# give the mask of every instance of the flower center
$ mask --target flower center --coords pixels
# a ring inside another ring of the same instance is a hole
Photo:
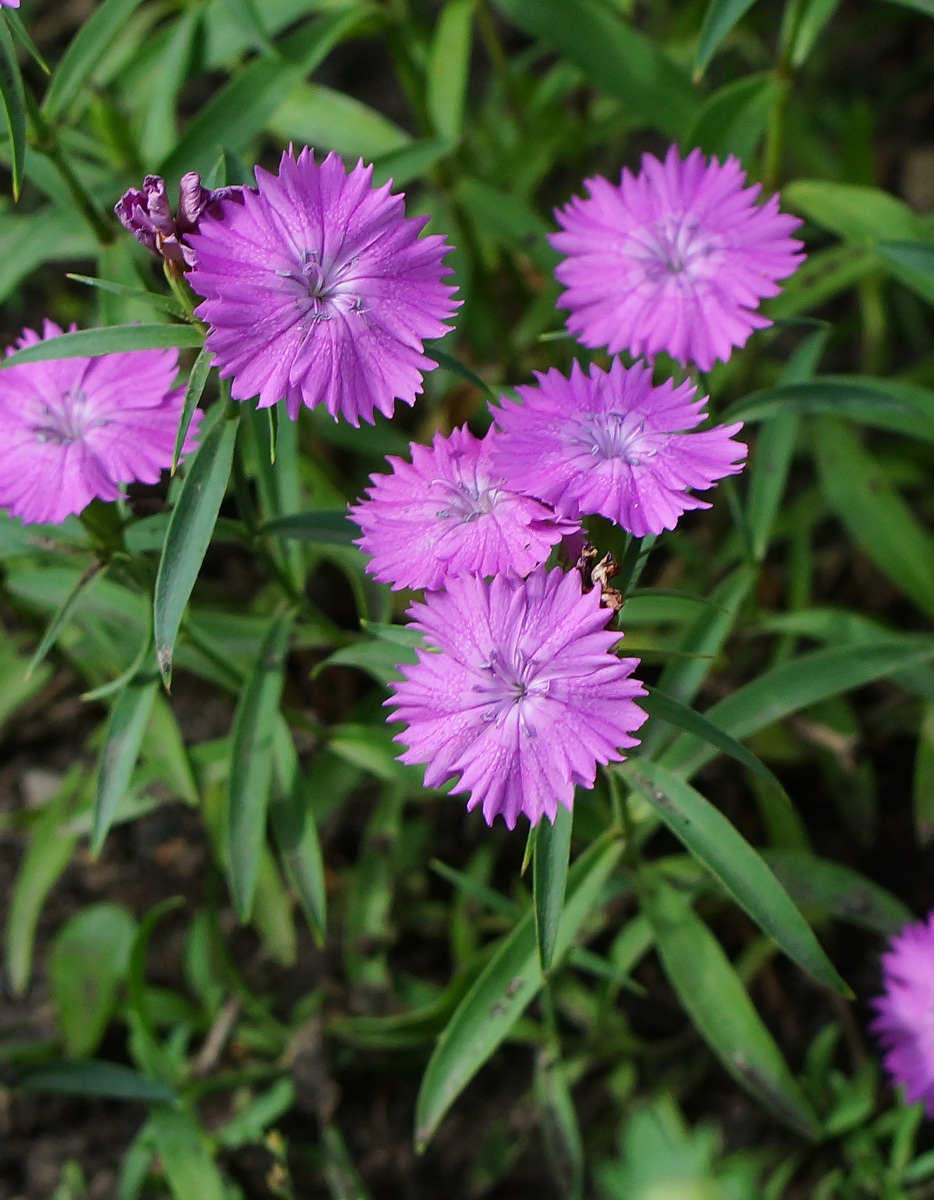
[[[472,485],[463,480],[448,480],[439,478],[432,480],[431,487],[442,493],[444,497],[443,506],[436,511],[436,517],[443,520],[453,520],[463,524],[475,522],[482,516],[492,513],[496,506],[501,494],[499,487],[495,484],[488,485],[478,479]]]
[[[492,650],[488,660],[478,666],[481,681],[474,684],[471,690],[481,696],[486,710],[483,715],[484,722],[491,723],[501,720],[517,709],[520,726],[527,737],[536,737],[535,718],[536,703],[548,695],[551,682],[547,679],[536,679],[542,664],[517,647],[513,655],[507,655],[498,650]]]
[[[40,444],[70,445],[80,440],[90,427],[107,425],[107,421],[103,419],[89,420],[85,393],[79,387],[73,391],[69,391],[52,403],[43,403],[39,421],[31,425],[30,429]]]
[[[705,231],[697,220],[687,214],[665,216],[654,223],[636,249],[635,256],[642,266],[648,279],[654,283],[671,276],[684,276],[691,281],[708,277],[715,267],[722,244],[722,239]]]
[[[331,264],[327,267],[321,262],[318,251],[302,249],[298,264],[290,269],[277,269],[275,274],[298,285],[298,304],[303,320],[311,322],[333,319],[335,307],[359,313],[365,311],[363,299],[355,292],[354,285],[355,268],[359,260],[352,257],[345,262]]]
[[[592,458],[602,461],[620,459],[630,466],[640,466],[652,460],[657,452],[654,435],[645,431],[645,416],[631,412],[625,413],[611,412],[586,414],[568,439],[569,445],[579,447]]]

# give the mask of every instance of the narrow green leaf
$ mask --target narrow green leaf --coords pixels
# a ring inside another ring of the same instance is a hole
[[[265,835],[266,816],[273,768],[273,747],[292,622],[291,613],[276,615],[270,622],[256,662],[248,678],[237,708],[232,734],[228,802],[229,866],[231,888],[237,912],[243,922],[249,919]]]
[[[131,351],[172,348],[193,348],[203,346],[203,334],[195,326],[158,324],[154,325],[126,325],[74,331],[28,346],[11,354],[0,362],[0,369],[21,364],[79,357],[94,357]]]
[[[268,132],[284,141],[293,141],[298,145],[307,144],[322,152],[331,151],[352,158],[363,158],[366,163],[413,146],[411,135],[376,110],[351,96],[324,86],[301,80],[266,122]]]
[[[29,983],[35,935],[45,898],[70,861],[77,842],[77,837],[63,832],[60,827],[73,800],[83,781],[83,774],[76,769],[69,773],[56,796],[48,802],[46,809],[33,831],[29,846],[18,872],[4,929],[5,963],[10,989],[14,996],[24,995]]]
[[[147,1075],[162,1081],[175,1080],[179,1073],[179,1061],[169,1056],[157,1035],[150,1012],[146,975],[146,959],[150,940],[156,926],[162,918],[182,905],[185,901],[179,896],[171,896],[161,901],[150,909],[140,921],[131,950],[127,982],[127,1017],[132,1033],[131,1045],[134,1058],[144,1065]]]
[[[559,803],[554,824],[543,819],[537,828],[533,865],[533,890],[535,921],[541,973],[547,978],[553,963],[564,903],[569,864],[572,823],[572,813]]]
[[[51,76],[51,71],[24,25],[18,12],[9,10],[3,15],[14,35],[24,47],[46,76]]]
[[[148,99],[139,118],[140,130],[138,143],[147,162],[161,161],[178,140],[179,94],[190,76],[201,41],[207,6],[196,5],[179,14],[156,62],[149,65],[147,71]]]
[[[700,79],[723,41],[743,16],[754,4],[756,0],[710,0],[705,12],[701,28],[699,42],[694,64],[694,75],[695,81]]]
[[[113,1010],[117,987],[125,976],[136,926],[133,915],[122,905],[100,903],[80,910],[56,935],[49,956],[49,977],[56,1010],[69,1056],[79,1059],[93,1054],[99,1045]]]
[[[698,146],[707,154],[723,159],[732,154],[746,160],[754,154],[767,128],[773,112],[790,86],[786,80],[778,78],[773,72],[763,72],[749,75],[729,83],[710,96],[701,106],[691,130],[684,140],[685,147]]]
[[[797,905],[888,936],[900,930],[913,917],[910,909],[893,895],[852,868],[822,858],[803,850],[782,848],[764,850],[764,858]]]
[[[934,639],[916,636],[893,641],[866,642],[813,651],[772,667],[705,712],[706,717],[736,738],[746,737],[803,708],[909,667],[934,659]],[[683,734],[661,758],[662,765],[688,778],[714,757],[717,751],[689,734]]]
[[[889,580],[929,615],[934,615],[934,539],[920,523],[885,473],[847,425],[838,420],[823,418],[815,423],[813,443],[823,491],[830,505],[851,536]]]
[[[622,101],[628,116],[674,138],[682,138],[693,121],[697,100],[689,78],[653,41],[595,0],[495,0],[495,7],[526,34],[547,41],[564,57],[576,64],[590,83]]]
[[[461,136],[471,53],[472,29],[476,0],[447,0],[438,20],[428,59],[426,98],[427,109],[436,133],[441,137],[456,143]]]
[[[453,374],[478,387],[488,395],[493,396],[493,391],[483,380],[467,367],[449,354],[433,346],[428,346],[425,352],[427,357],[438,363],[439,366]]]
[[[166,686],[170,682],[175,642],[182,618],[210,541],[229,478],[237,432],[237,416],[224,418],[215,425],[204,439],[190,464],[171,516],[156,580],[154,596],[154,638],[159,669]]]
[[[31,1069],[20,1077],[17,1085],[28,1092],[92,1097],[148,1103],[173,1101],[176,1094],[161,1082],[149,1078],[125,1065],[104,1060],[91,1060],[63,1062]]]
[[[275,54],[276,50],[269,38],[269,34],[263,20],[256,0],[225,0],[226,7],[237,22],[244,30],[255,48],[267,54]]]
[[[5,20],[0,20],[0,102],[3,106],[11,148],[12,188],[14,200],[18,200],[23,178],[27,143],[24,87],[10,30]]]
[[[374,162],[373,185],[378,187],[391,180],[397,188],[402,187],[412,180],[423,177],[440,161],[453,151],[454,147],[445,139],[434,138],[415,141],[399,149],[380,155]]]
[[[889,193],[872,187],[814,180],[795,180],[782,189],[782,204],[799,211],[817,224],[851,241],[864,242],[883,240],[927,240],[928,231],[922,218],[913,212],[907,204]]]
[[[728,409],[723,420],[759,421],[781,416],[832,415],[855,419],[908,433],[921,427],[922,431],[914,436],[924,436],[924,429],[934,429],[934,390],[896,380],[840,375],[823,375],[815,379],[783,382],[774,387],[752,393]],[[928,432],[927,441],[934,436]]]
[[[652,925],[662,965],[689,1016],[728,1072],[784,1123],[805,1137],[815,1141],[819,1134],[817,1120],[769,1032],[763,1024],[737,974],[707,925],[694,914],[688,901],[671,887],[643,894],[642,905]]]
[[[113,704],[100,762],[91,846],[93,855],[99,853],[118,807],[125,795],[134,769],[159,683],[158,679],[144,675],[129,683]]]
[[[264,523],[259,531],[262,535],[287,538],[325,545],[352,545],[355,539],[360,538],[360,530],[346,511],[341,509],[315,511],[278,517]]]
[[[66,273],[66,278],[107,293],[131,299],[139,299],[180,319],[185,315],[183,308],[173,297],[154,292],[141,288],[132,287],[115,282],[73,273]]]
[[[200,400],[207,382],[213,362],[213,353],[204,348],[199,354],[189,374],[174,447],[171,468],[173,476],[178,465],[195,410]]]
[[[809,0],[801,14],[794,32],[794,37],[790,61],[792,68],[796,71],[805,63],[825,26],[840,5],[841,0]]]
[[[934,303],[934,241],[925,241],[892,240],[877,242],[876,251],[896,277],[902,282],[916,291],[931,303]]]
[[[326,14],[306,24],[277,43],[275,56],[266,55],[254,60],[236,74],[200,108],[173,149],[159,167],[160,174],[175,179],[191,169],[207,175],[222,149],[238,154],[263,130],[267,122],[288,97],[294,86],[310,74],[365,15],[365,9],[354,8]]]
[[[81,215],[73,210],[63,210],[51,204],[26,216],[10,215],[0,221],[0,300],[6,300],[22,280],[38,267],[49,261],[79,258],[92,258],[100,252],[97,239]]]
[[[63,603],[58,608],[47,627],[40,642],[25,671],[25,680],[29,679],[54,645],[87,587],[106,569],[103,564],[94,559],[79,577]]]
[[[545,1050],[537,1055],[534,1082],[534,1091],[539,1111],[543,1144],[552,1178],[561,1191],[564,1200],[582,1200],[586,1165],[584,1146],[576,1111],[568,1080],[569,1069],[556,1053]]]
[[[318,944],[324,945],[327,923],[327,900],[323,859],[305,778],[300,768],[291,734],[281,714],[277,721],[274,739],[275,768],[273,797],[270,811],[273,831],[283,867]]]
[[[47,120],[54,123],[78,96],[97,64],[143,0],[104,0],[80,27],[54,73],[42,103],[42,111]]]
[[[913,810],[918,841],[921,846],[928,846],[934,837],[934,703],[929,703],[924,707],[918,738],[915,760],[913,782]]]
[[[656,764],[630,760],[616,769],[650,804],[689,851],[706,866],[744,911],[803,969],[831,988],[845,995],[851,995],[850,990],[828,959],[812,931],[782,886],[757,852],[713,805],[682,779]]]
[[[183,1109],[165,1104],[156,1104],[152,1108],[147,1126],[157,1149],[174,1200],[226,1200],[228,1193],[218,1169],[207,1147],[203,1134],[191,1115]]]
[[[650,716],[664,721],[678,729],[692,734],[734,758],[783,795],[785,790],[781,783],[767,767],[738,741],[705,717],[688,706],[666,695],[657,688],[649,687],[646,695],[638,698],[638,703]]]
[[[427,1145],[443,1117],[471,1079],[502,1042],[544,982],[539,966],[534,913],[530,911],[501,943],[482,972],[460,1004],[442,1034],[423,1077],[416,1108],[416,1147],[420,1152]],[[591,912],[619,858],[622,847],[603,838],[591,846],[573,865],[568,877],[567,897],[555,947],[555,963],[564,955]]]

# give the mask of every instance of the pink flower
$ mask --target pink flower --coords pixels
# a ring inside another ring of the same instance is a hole
[[[198,172],[188,172],[180,181],[177,215],[173,217],[168,200],[165,182],[159,175],[146,175],[142,189],[130,188],[114,207],[115,214],[127,230],[154,255],[169,261],[183,261],[190,266],[196,261],[194,251],[179,240],[197,230],[200,219],[208,209],[217,214],[220,200],[228,199],[240,203],[244,189],[238,185],[209,190],[203,186]]]
[[[357,543],[372,559],[367,568],[381,583],[391,583],[394,588],[440,588],[450,574],[468,573],[487,577],[511,569],[522,576],[547,559],[552,547],[575,525],[556,520],[553,511],[539,501],[513,493],[491,463],[492,430],[481,442],[462,426],[448,437],[436,432],[431,448],[412,443],[412,463],[390,456],[393,475],[372,475],[367,499],[350,509],[364,535]]]
[[[423,353],[423,340],[442,336],[450,328],[442,323],[456,309],[451,287],[440,281],[452,271],[441,263],[450,248],[440,235],[418,237],[428,218],[405,218],[402,197],[372,186],[372,168],[359,164],[348,174],[338,156],[330,153],[320,167],[307,147],[294,162],[290,153],[283,154],[278,177],[256,167],[257,191],[244,190],[242,205],[224,201],[216,218],[209,209],[188,241],[198,257],[188,282],[205,299],[196,313],[211,326],[206,345],[214,352],[221,376],[232,377],[232,396],[243,401],[258,395],[258,407],[269,407],[284,397],[290,417],[296,418],[302,404],[312,409],[323,403],[335,420],[341,413],[353,426],[373,421],[375,411],[391,416],[396,399],[411,405],[422,390],[422,374],[437,365]]]
[[[19,8],[20,4],[20,0],[0,0],[0,6],[5,6],[13,8]]]
[[[410,748],[399,758],[406,763],[426,763],[425,785],[436,788],[457,777],[456,792],[469,792],[468,810],[480,805],[488,825],[500,813],[510,830],[523,812],[533,826],[546,814],[553,823],[559,803],[571,810],[575,785],[593,787],[597,763],[622,760],[619,748],[638,744],[630,735],[647,716],[632,700],[646,692],[631,674],[639,660],[617,658],[611,651],[621,635],[605,629],[611,611],[601,607],[597,589],[582,595],[580,573],[538,568],[525,581],[513,574],[495,576],[489,583],[473,575],[448,578],[445,592],[428,593],[424,604],[414,604],[408,613],[433,650],[418,650],[418,664],[400,666],[405,681],[391,684],[396,694],[385,703],[398,709],[390,720],[407,722],[408,728],[394,739]]]
[[[907,1103],[923,1101],[927,1117],[934,1117],[934,912],[924,921],[908,924],[891,939],[890,948],[882,957],[884,994],[871,1002],[878,1013],[869,1027],[879,1038],[884,1050],[884,1063],[894,1083],[904,1086]]]
[[[575,198],[556,215],[564,230],[549,239],[566,258],[556,269],[557,279],[568,288],[558,303],[570,311],[566,326],[587,347],[606,347],[611,355],[627,349],[634,356],[653,356],[663,350],[683,364],[693,362],[706,372],[716,359],[728,360],[734,346],[743,346],[752,331],[772,323],[755,311],[761,299],[780,293],[776,281],[792,274],[800,264],[802,243],[788,236],[802,222],[779,211],[777,195],[756,207],[760,185],[744,188],[745,174],[736,158],[706,162],[697,148],[683,161],[673,145],[663,162],[646,153],[638,177],[623,169],[618,188],[600,176],[586,182],[591,198]]]
[[[494,445],[493,462],[515,488],[553,505],[562,515],[601,514],[638,537],[673,528],[683,511],[711,505],[687,493],[689,488],[708,489],[717,479],[740,470],[748,448],[730,437],[741,428],[741,423],[688,433],[704,419],[704,399],[692,400],[696,389],[687,382],[675,387],[670,379],[653,388],[650,369],[641,362],[627,369],[615,358],[608,373],[593,364],[587,376],[576,361],[569,380],[555,369],[537,375],[538,385],[516,388],[524,403],[507,402],[491,411],[502,433]]]
[[[62,523],[69,514],[79,514],[94,497],[111,502],[121,494],[118,484],[136,481],[154,485],[171,462],[185,390],[171,388],[177,372],[177,350],[124,352],[95,358],[70,358],[12,366],[0,371],[0,506],[27,523]],[[62,329],[47,319],[42,337],[26,328],[17,344],[21,348],[62,334]],[[194,448],[200,415],[197,411],[184,446],[186,451]]]

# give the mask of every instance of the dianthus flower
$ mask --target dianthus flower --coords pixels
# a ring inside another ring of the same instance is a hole
[[[618,658],[610,651],[621,635],[605,629],[611,611],[601,608],[598,590],[582,594],[580,574],[538,567],[525,581],[513,574],[495,576],[490,582],[470,575],[449,578],[444,592],[428,593],[424,604],[414,604],[408,614],[433,650],[418,650],[418,664],[400,666],[405,681],[390,684],[396,694],[384,703],[398,709],[390,720],[407,722],[408,728],[393,739],[409,747],[399,758],[406,763],[426,763],[425,784],[433,788],[459,776],[456,792],[469,792],[468,810],[480,805],[488,825],[500,813],[511,830],[522,812],[533,826],[546,814],[553,823],[559,803],[571,810],[575,784],[593,787],[597,763],[622,760],[619,748],[638,744],[630,735],[647,716],[632,700],[646,692],[631,674],[639,660]]]
[[[0,0],[0,6],[7,6],[13,8],[18,8],[20,5],[20,0]]]
[[[172,215],[164,179],[156,175],[146,175],[142,189],[130,188],[115,205],[114,212],[125,228],[154,255],[169,261],[184,261],[189,267],[195,263],[195,253],[180,240],[197,230],[200,218],[208,211],[218,212],[219,201],[227,199],[241,204],[244,188],[234,185],[211,190],[204,187],[197,171],[183,175],[179,185],[179,200],[176,217]]]
[[[586,346],[653,356],[663,350],[683,364],[693,362],[706,372],[716,359],[728,360],[734,346],[743,346],[752,331],[772,323],[755,310],[761,299],[780,293],[776,281],[792,274],[800,264],[802,243],[788,236],[802,222],[780,211],[775,194],[759,207],[755,203],[761,185],[744,188],[745,174],[735,157],[707,162],[696,148],[684,162],[673,145],[663,163],[650,154],[644,155],[638,177],[623,169],[619,187],[599,176],[586,182],[590,199],[575,198],[555,215],[564,229],[549,240],[566,259],[555,269],[558,280],[567,287],[558,305],[569,310],[568,330]]]
[[[552,510],[538,500],[511,492],[491,462],[492,429],[481,442],[464,427],[454,430],[448,438],[436,432],[432,447],[412,443],[412,463],[391,456],[392,475],[372,475],[367,499],[350,509],[364,536],[356,543],[372,558],[367,568],[380,582],[392,584],[393,588],[438,589],[449,575],[463,573],[490,576],[512,569],[522,576],[547,559],[552,547],[574,528],[574,523],[557,520]]]
[[[908,924],[891,939],[889,950],[882,955],[883,982],[884,994],[871,1002],[878,1013],[869,1027],[879,1038],[884,1050],[884,1063],[895,1084],[904,1085],[907,1103],[923,1101],[927,1117],[934,1117],[934,912],[924,921]]]
[[[27,523],[62,523],[69,514],[79,514],[95,496],[109,502],[121,495],[118,484],[136,481],[154,485],[171,462],[185,389],[171,389],[178,369],[176,349],[120,353],[94,358],[72,358],[18,365],[0,370],[0,506]],[[62,334],[56,323],[46,320],[42,337],[26,328],[18,342],[19,349]],[[197,411],[184,446],[186,451],[194,447],[200,415]]]
[[[608,373],[593,364],[587,376],[576,361],[569,380],[556,369],[537,375],[538,385],[516,388],[524,403],[507,402],[491,411],[503,434],[494,443],[493,461],[516,490],[532,494],[551,504],[563,515],[602,514],[638,537],[673,528],[683,511],[711,506],[686,492],[688,488],[707,488],[723,476],[739,471],[748,448],[730,437],[741,428],[741,422],[700,432],[687,432],[704,420],[704,399],[691,400],[696,389],[687,381],[676,388],[670,379],[653,388],[650,369],[642,362],[627,369],[615,358]]]
[[[223,377],[233,377],[231,396],[242,401],[258,395],[258,407],[269,407],[284,397],[290,417],[296,418],[302,404],[312,409],[323,403],[335,420],[341,413],[352,425],[373,421],[375,409],[389,417],[397,399],[411,405],[422,388],[422,375],[437,365],[423,353],[423,339],[441,337],[449,328],[441,322],[455,311],[451,287],[440,281],[452,271],[441,262],[450,249],[441,235],[418,236],[429,218],[405,218],[402,195],[391,195],[389,184],[373,189],[371,168],[360,163],[348,173],[338,156],[330,153],[319,167],[307,146],[296,160],[283,153],[278,177],[256,167],[257,192],[245,191],[242,206],[223,202],[219,218],[207,214],[189,240],[198,259],[187,279],[204,300],[196,313],[211,326],[206,340]]]

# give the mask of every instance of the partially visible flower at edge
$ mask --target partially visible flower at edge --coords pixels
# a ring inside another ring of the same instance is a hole
[[[353,426],[373,421],[376,410],[390,417],[397,399],[411,406],[422,389],[423,374],[438,365],[424,353],[423,342],[449,332],[443,321],[455,312],[454,288],[440,281],[453,270],[441,263],[451,249],[442,235],[419,236],[429,218],[405,218],[403,196],[390,193],[390,183],[374,189],[371,168],[360,161],[350,172],[333,152],[319,166],[306,146],[295,161],[289,152],[283,153],[278,177],[256,167],[257,191],[245,191],[243,207],[222,203],[219,216],[208,215],[188,240],[198,259],[187,280],[204,299],[195,312],[211,326],[206,341],[223,377],[232,377],[231,395],[240,401],[258,397],[258,407],[270,407],[284,397],[288,414],[295,420],[302,405],[312,409],[322,404],[335,420],[342,414]]]
[[[554,822],[558,803],[571,810],[575,785],[593,787],[597,765],[623,759],[620,749],[638,744],[630,735],[647,717],[633,700],[646,692],[631,674],[639,660],[618,658],[612,651],[621,634],[605,629],[611,613],[600,605],[599,590],[582,593],[580,573],[537,567],[525,581],[513,574],[497,575],[490,582],[468,575],[448,579],[445,592],[432,592],[408,611],[411,619],[434,650],[417,650],[418,664],[400,666],[405,680],[390,684],[395,693],[385,704],[397,710],[388,720],[407,722],[408,728],[393,739],[409,747],[399,758],[406,764],[426,763],[425,786],[438,787],[457,777],[456,792],[469,792],[468,811],[479,805],[489,825],[499,813],[511,830],[522,812],[534,826],[544,815]]]
[[[554,368],[537,376],[538,385],[517,387],[522,404],[503,399],[501,407],[490,407],[501,434],[494,443],[493,462],[516,490],[539,497],[565,516],[601,514],[638,537],[672,528],[685,510],[710,507],[709,503],[687,493],[689,488],[708,489],[718,478],[740,471],[748,447],[730,438],[743,427],[741,423],[688,433],[705,418],[704,399],[692,400],[696,389],[687,381],[676,387],[670,379],[654,387],[650,368],[640,362],[626,370],[619,359],[614,359],[607,373],[594,364],[586,376],[576,360],[569,379]]]
[[[13,8],[19,8],[20,4],[20,0],[0,0],[0,6],[5,6]]]
[[[744,188],[745,173],[736,157],[707,162],[697,148],[683,162],[676,146],[672,145],[663,163],[650,154],[644,155],[638,177],[623,169],[618,187],[599,176],[585,182],[590,198],[575,197],[555,216],[564,229],[548,239],[565,258],[556,269],[557,278],[567,289],[557,303],[568,310],[567,329],[587,347],[606,347],[611,355],[627,349],[635,357],[666,351],[681,364],[694,363],[706,372],[717,358],[726,362],[734,347],[742,347],[753,330],[772,324],[757,309],[761,299],[780,293],[776,281],[791,275],[800,264],[802,243],[789,236],[802,222],[779,211],[777,194],[756,206],[760,185]]]
[[[211,190],[204,187],[198,172],[188,172],[180,181],[177,215],[173,218],[164,179],[156,175],[146,175],[142,189],[130,188],[115,205],[115,214],[126,229],[153,254],[168,261],[184,261],[189,267],[195,264],[195,253],[180,239],[197,230],[199,221],[203,214],[225,199],[242,202],[243,187],[234,185]]]
[[[905,925],[891,940],[889,949],[881,957],[883,973],[883,995],[871,1001],[878,1014],[868,1026],[882,1044],[885,1066],[894,1083],[904,1085],[907,1103],[923,1101],[927,1117],[934,1118],[934,911],[925,920]]]
[[[393,456],[387,460],[393,469],[392,475],[372,475],[367,498],[351,508],[352,517],[364,533],[357,543],[372,558],[366,568],[379,582],[392,584],[392,588],[438,589],[451,574],[494,575],[512,569],[522,577],[548,558],[551,548],[577,527],[577,523],[557,519],[551,509],[538,500],[509,491],[508,482],[493,468],[491,454],[493,429],[481,441],[462,426],[446,437],[437,431],[431,447],[411,444],[412,463]]]
[[[80,513],[94,497],[110,502],[121,495],[118,485],[135,481],[154,485],[171,462],[185,389],[171,388],[177,373],[177,349],[120,353],[92,358],[71,358],[11,366],[0,372],[0,506],[27,523],[61,524],[68,515]],[[63,334],[54,322],[45,320],[42,337],[26,328],[17,343],[19,349]],[[196,410],[183,450],[194,449],[201,413]]]

